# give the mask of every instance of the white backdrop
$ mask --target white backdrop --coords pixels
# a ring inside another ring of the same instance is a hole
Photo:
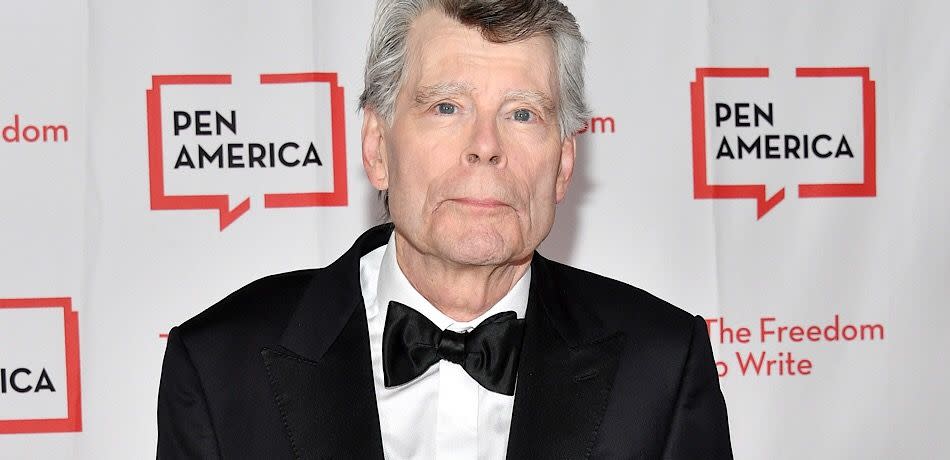
[[[950,219],[946,120],[950,117],[950,7],[939,1],[634,2],[617,0],[568,0],[589,41],[588,94],[595,115],[587,132],[581,134],[576,181],[541,252],[552,258],[628,282],[710,320],[710,338],[717,353],[736,458],[935,458],[948,449],[949,372],[946,363],[950,254]],[[147,2],[45,0],[7,4],[0,18],[3,70],[0,74],[0,458],[146,458],[154,456],[156,392],[166,332],[235,289],[264,274],[329,264],[382,215],[380,205],[361,172],[358,101],[372,2],[167,1]],[[279,154],[250,157],[290,142],[302,147]],[[180,155],[184,145],[194,168]]]

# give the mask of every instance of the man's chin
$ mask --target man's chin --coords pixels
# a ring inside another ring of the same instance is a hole
[[[446,250],[443,255],[451,261],[461,265],[480,266],[497,266],[509,263],[514,255],[510,241],[502,235],[496,232],[466,232],[457,236],[447,233],[441,233],[442,245]]]

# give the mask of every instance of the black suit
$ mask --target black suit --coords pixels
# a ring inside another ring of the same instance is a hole
[[[367,231],[342,258],[325,268],[275,275],[251,283],[169,333],[158,398],[159,458],[382,458],[381,436],[373,383],[367,325],[358,274],[360,257],[388,242],[393,226],[383,225]],[[704,321],[629,285],[553,262],[535,253],[507,458],[569,459],[582,458],[731,458],[727,418]]]

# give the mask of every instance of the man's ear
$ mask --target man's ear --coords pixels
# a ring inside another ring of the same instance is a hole
[[[572,180],[576,156],[576,143],[575,136],[572,135],[565,138],[562,142],[560,157],[560,163],[555,185],[556,199],[556,203],[561,203],[565,197],[569,186]]]
[[[374,109],[365,109],[361,135],[362,139],[362,157],[364,169],[371,184],[379,191],[388,190],[388,160],[384,135],[384,122]]]

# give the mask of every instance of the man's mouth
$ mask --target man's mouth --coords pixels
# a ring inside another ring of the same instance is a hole
[[[491,209],[508,206],[508,204],[500,200],[489,198],[473,198],[466,197],[462,198],[454,198],[449,200],[463,205],[480,208]]]

